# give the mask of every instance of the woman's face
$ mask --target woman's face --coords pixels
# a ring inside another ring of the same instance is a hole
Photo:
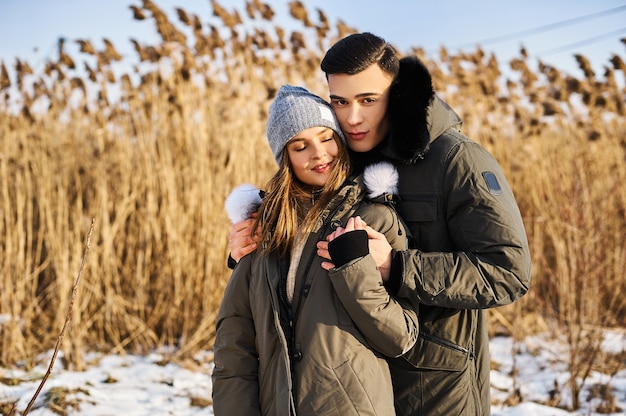
[[[304,184],[316,187],[320,187],[324,186],[330,176],[335,160],[338,154],[338,145],[334,138],[334,134],[333,130],[326,127],[314,127],[303,130],[293,137],[287,144],[286,149],[292,169],[297,178]]]

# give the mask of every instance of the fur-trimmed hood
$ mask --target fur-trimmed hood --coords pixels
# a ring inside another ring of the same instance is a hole
[[[244,220],[250,218],[251,214],[258,210],[262,202],[262,192],[255,186],[251,184],[242,184],[235,188],[231,192],[225,200],[225,209],[230,220],[233,224]]]
[[[385,162],[380,162],[366,167],[363,173],[363,180],[367,193],[367,198],[378,202],[391,203],[395,201],[397,193],[398,177],[397,169],[391,163]],[[262,202],[263,191],[251,184],[243,184],[233,189],[225,201],[225,209],[232,224],[236,223],[248,218],[253,212],[257,211]]]
[[[434,91],[430,74],[425,65],[416,56],[409,56],[401,59],[399,72],[391,87],[387,114],[390,126],[389,145],[394,157],[406,163],[414,163],[425,156],[432,141],[449,128],[460,128],[461,119],[447,104],[437,97]]]

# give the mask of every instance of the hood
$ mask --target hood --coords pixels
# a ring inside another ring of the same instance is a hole
[[[366,167],[363,174],[363,182],[367,195],[368,199],[384,203],[395,201],[395,195],[397,194],[398,174],[397,170],[393,164],[386,162],[380,162]],[[263,192],[253,185],[249,184],[243,184],[233,189],[225,201],[225,209],[232,224],[236,223],[248,218],[253,212],[257,211],[262,202]]]
[[[430,143],[450,127],[459,127],[461,123],[460,117],[444,102],[436,96],[432,84],[432,79],[426,66],[415,55],[401,58],[399,72],[390,89],[390,96],[387,110],[390,129],[388,143],[394,157],[408,163],[413,163],[424,157],[428,150]]]
[[[225,200],[225,209],[232,224],[245,220],[245,219],[250,218],[251,214],[257,211],[262,202],[262,193],[256,186],[249,184],[243,184],[233,189],[233,190]]]
[[[383,203],[396,202],[398,191],[398,183],[399,175],[397,170],[394,165],[388,162],[380,162],[366,167],[363,174],[363,180],[367,193],[367,198],[371,200]]]

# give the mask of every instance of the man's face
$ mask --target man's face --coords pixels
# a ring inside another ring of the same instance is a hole
[[[373,64],[362,72],[353,75],[343,74],[332,74],[328,76],[328,82],[330,101],[343,131],[346,136],[348,146],[355,152],[366,152],[371,150],[379,144],[386,136],[388,132],[388,124],[386,118],[386,111],[392,77],[384,72],[377,64]]]

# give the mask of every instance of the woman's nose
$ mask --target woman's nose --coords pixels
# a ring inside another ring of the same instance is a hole
[[[316,143],[312,145],[312,157],[318,159],[322,157],[326,154],[326,150],[322,143]]]

